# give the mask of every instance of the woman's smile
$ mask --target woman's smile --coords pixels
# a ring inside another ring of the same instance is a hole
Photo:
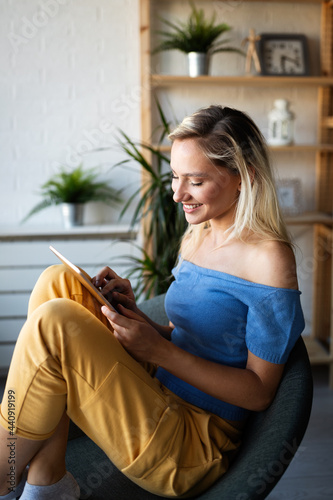
[[[191,213],[203,205],[201,204],[187,204],[183,203],[183,206],[184,212],[189,213]]]

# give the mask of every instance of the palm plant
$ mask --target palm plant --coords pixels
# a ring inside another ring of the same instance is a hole
[[[215,23],[216,19],[216,13],[213,14],[209,21],[207,20],[203,9],[198,9],[191,3],[192,10],[190,16],[186,22],[176,21],[178,22],[172,22],[166,19],[162,19],[162,22],[174,31],[157,31],[157,33],[166,38],[154,49],[154,53],[162,51],[175,49],[187,53],[194,52],[212,54],[225,51],[243,53],[240,49],[225,46],[230,40],[218,40],[219,37],[232,29],[227,23]]]
[[[84,170],[81,164],[73,170],[69,172],[64,168],[41,186],[40,194],[43,198],[41,202],[34,206],[23,220],[24,222],[35,214],[48,207],[54,205],[58,205],[63,203],[82,204],[93,201],[101,202],[112,205],[120,203],[121,199],[120,192],[112,187],[107,182],[97,181],[98,174],[95,169]]]
[[[128,158],[122,164],[135,160],[143,170],[145,179],[142,184],[129,199],[121,212],[121,216],[126,212],[132,203],[139,197],[132,219],[131,225],[142,223],[144,230],[144,248],[141,248],[142,257],[128,257],[132,264],[127,277],[137,279],[137,284],[134,290],[137,297],[142,296],[146,298],[165,292],[170,285],[171,277],[171,272],[176,260],[179,244],[187,224],[181,206],[174,203],[171,185],[171,176],[169,166],[170,158],[161,152],[159,146],[155,147],[144,143],[136,143],[127,136],[124,132],[120,131],[121,137],[118,141],[121,148]],[[161,143],[165,135],[169,133],[169,125],[160,106],[158,105],[159,112],[162,123],[162,134],[159,141]],[[150,157],[151,161],[147,160],[146,156]]]

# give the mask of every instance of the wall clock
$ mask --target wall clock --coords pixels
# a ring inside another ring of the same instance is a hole
[[[273,34],[261,34],[258,44],[258,49],[262,75],[283,76],[304,76],[309,75],[309,59],[307,41],[305,35],[285,34]]]

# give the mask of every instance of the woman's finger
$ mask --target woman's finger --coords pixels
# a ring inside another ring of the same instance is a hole
[[[95,286],[99,287],[104,285],[105,284],[105,280],[108,281],[111,279],[121,279],[110,267],[106,266],[102,269],[102,270],[98,272],[96,276],[92,278],[92,282],[93,282]]]
[[[102,306],[102,313],[111,321],[115,324],[127,328],[131,328],[131,321],[145,322],[145,320],[140,316],[132,310],[128,309],[120,304],[118,305],[119,314],[106,306]]]
[[[129,280],[124,279],[120,278],[114,278],[116,279],[111,279],[105,284],[101,290],[102,293],[105,294],[115,290],[121,292],[128,292],[128,290],[132,288],[131,287]]]

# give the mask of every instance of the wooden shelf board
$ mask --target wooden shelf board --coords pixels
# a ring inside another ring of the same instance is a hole
[[[328,364],[333,363],[333,357],[329,353],[322,345],[322,344],[312,337],[304,336],[303,339],[305,343],[308,353],[311,365]]]
[[[269,150],[273,152],[314,152],[312,153],[321,152],[333,152],[333,144],[292,144],[285,146],[269,146]],[[159,145],[155,144],[152,146],[162,152],[170,152],[171,148],[171,144],[165,144]]]
[[[307,225],[320,224],[331,225],[333,224],[333,220],[332,216],[324,213],[318,212],[306,212],[301,214],[293,216],[286,216],[286,220],[287,224],[292,225]]]
[[[311,3],[315,4],[328,3],[331,1],[329,0],[242,0],[242,2],[249,3],[257,2],[274,3],[307,3]],[[207,1],[211,2],[211,0],[204,0],[202,1]],[[162,0],[163,1],[171,1],[169,0]],[[162,1],[160,0],[158,0],[158,1]]]
[[[301,87],[301,86],[312,87],[333,86],[333,77],[310,76],[302,77],[291,77],[259,76],[201,76],[193,78],[185,75],[165,75],[153,74],[151,77],[151,84],[153,88],[162,87],[168,87],[185,84],[188,85],[207,85],[255,87],[284,86],[294,86]]]
[[[321,152],[319,151],[326,152],[333,152],[333,144],[312,144],[314,145],[306,144],[290,144],[292,145],[284,146],[269,146],[269,149],[274,152],[281,152],[285,151],[296,152]]]

